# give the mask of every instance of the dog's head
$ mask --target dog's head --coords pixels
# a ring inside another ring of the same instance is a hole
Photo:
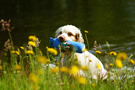
[[[79,29],[76,27],[72,25],[67,25],[63,26],[57,29],[55,36],[56,37],[60,40],[58,41],[62,41],[63,42],[68,40],[73,41],[79,42],[83,43],[84,41],[81,33]]]

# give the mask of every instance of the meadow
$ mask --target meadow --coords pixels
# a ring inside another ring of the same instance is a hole
[[[88,68],[85,66],[80,66],[77,62],[77,61],[74,56],[69,62],[71,65],[70,69],[69,67],[62,66],[61,59],[57,59],[58,53],[62,53],[60,51],[53,48],[50,48],[49,45],[45,46],[46,50],[46,54],[44,55],[39,47],[40,43],[40,39],[34,35],[30,35],[28,38],[28,43],[23,45],[24,46],[18,46],[14,45],[12,38],[11,32],[13,28],[13,27],[10,26],[10,21],[6,21],[2,20],[0,22],[2,26],[2,30],[5,31],[6,29],[8,36],[9,34],[9,39],[5,42],[4,47],[0,54],[0,89],[3,90],[68,90],[72,89],[77,90],[134,90],[135,88],[135,67],[134,69],[135,62],[132,58],[133,54],[129,55],[128,56],[125,52],[115,51],[110,51],[110,47],[108,42],[106,42],[106,44],[108,48],[109,49],[103,52],[102,53],[100,46],[95,41],[94,46],[95,50],[93,50],[94,54],[103,61],[103,63],[107,71],[112,73],[108,73],[108,78],[109,79],[105,80],[100,79],[96,80],[89,78],[88,73]],[[78,74],[79,69],[80,69],[84,71],[86,75],[85,77],[81,76],[78,76],[77,72]],[[86,45],[89,50],[89,48],[87,37],[88,31],[85,31],[85,36],[87,44]],[[96,67],[100,69],[100,66],[96,65],[98,66]],[[92,62],[92,60],[89,61]],[[100,58],[103,57],[105,58]]]

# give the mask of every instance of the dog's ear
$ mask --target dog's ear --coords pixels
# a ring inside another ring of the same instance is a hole
[[[79,42],[84,43],[83,37],[82,37],[78,32],[75,36],[76,41]]]

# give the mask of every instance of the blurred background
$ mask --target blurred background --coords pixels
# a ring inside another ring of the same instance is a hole
[[[76,26],[81,29],[81,31],[84,37],[84,31],[87,30],[90,32],[87,34],[90,48],[90,50],[92,50],[94,41],[96,40],[100,45],[101,43],[102,50],[106,50],[106,40],[111,45],[110,49],[116,51],[123,51],[129,54],[133,53],[134,55],[135,53],[135,4],[135,0],[0,0],[0,19],[8,20],[11,19],[11,25],[16,28],[11,32],[11,34],[13,39],[14,45],[19,46],[21,46],[28,41],[28,36],[32,35],[36,35],[41,41],[40,47],[44,52],[46,46],[49,46],[49,36],[54,37],[55,32],[59,27],[64,25],[71,24]],[[0,50],[2,49],[5,41],[9,38],[8,35],[7,31],[4,31],[0,32]]]

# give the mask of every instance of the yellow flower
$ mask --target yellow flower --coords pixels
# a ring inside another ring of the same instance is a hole
[[[79,70],[77,66],[73,65],[75,66],[72,66],[69,72],[71,74],[77,74]]]
[[[94,83],[90,84],[94,87],[96,86]]]
[[[135,82],[133,81],[132,79],[131,83]]]
[[[20,55],[18,51],[11,51],[11,53],[15,54]]]
[[[58,71],[59,73],[59,68],[57,67],[55,67],[51,69],[51,73],[52,71],[55,75]]]
[[[14,52],[18,55],[20,55],[20,53],[18,51]]]
[[[21,66],[17,64],[16,66],[15,64],[15,69],[18,70],[22,69],[21,68]]]
[[[1,64],[0,66],[0,70],[4,69],[3,68]]]
[[[59,66],[59,62],[56,62],[56,65]]]
[[[29,38],[28,36],[29,40],[36,41],[37,39],[37,37],[35,36],[29,36]]]
[[[67,67],[63,66],[64,67],[60,67],[60,71],[63,72],[67,73],[69,71]]]
[[[48,48],[47,46],[47,51],[53,54],[53,55],[57,55],[58,54],[57,50],[53,48]]]
[[[11,53],[16,53],[16,51],[11,51]]]
[[[127,58],[127,54],[123,52],[120,52],[119,54],[118,52],[117,59],[126,60]]]
[[[20,46],[20,48],[24,50],[24,47]]]
[[[77,79],[80,84],[86,85],[87,83],[87,79],[83,77],[78,77]]]
[[[82,52],[88,51],[86,48],[84,48],[83,47]]]
[[[118,68],[122,68],[123,66],[122,61],[120,59],[116,59],[115,62],[115,63]]]
[[[44,71],[42,69],[38,69],[40,70],[37,70],[37,72],[39,75],[43,75]]]
[[[38,76],[33,73],[32,72],[29,76],[29,79],[34,83],[38,83],[39,82],[39,78],[37,77]]]
[[[86,30],[83,32],[88,33],[88,31]]]
[[[96,50],[96,53],[101,54],[103,52]]]
[[[34,52],[32,50],[28,50],[24,53],[28,54],[32,54],[33,56]]]
[[[108,54],[115,56],[117,55],[117,53],[113,51],[112,51]]]
[[[18,71],[17,69],[17,73],[20,73],[19,69]]]
[[[34,47],[36,46],[35,42],[31,41],[29,41],[28,44]]]
[[[32,86],[32,90],[40,90],[40,87],[36,84]]]
[[[135,61],[132,59],[131,59],[128,61],[132,64],[135,64]]]
[[[89,59],[90,62],[93,62],[91,61],[93,60]]]
[[[88,67],[87,66],[83,66],[80,68],[84,71],[88,71]]]
[[[41,63],[46,64],[50,62],[51,61],[44,56],[38,56],[37,59],[38,62]]]
[[[110,67],[114,66],[114,64],[110,63],[109,65]]]
[[[101,69],[101,67],[99,63],[97,65],[98,70],[99,69]]]

